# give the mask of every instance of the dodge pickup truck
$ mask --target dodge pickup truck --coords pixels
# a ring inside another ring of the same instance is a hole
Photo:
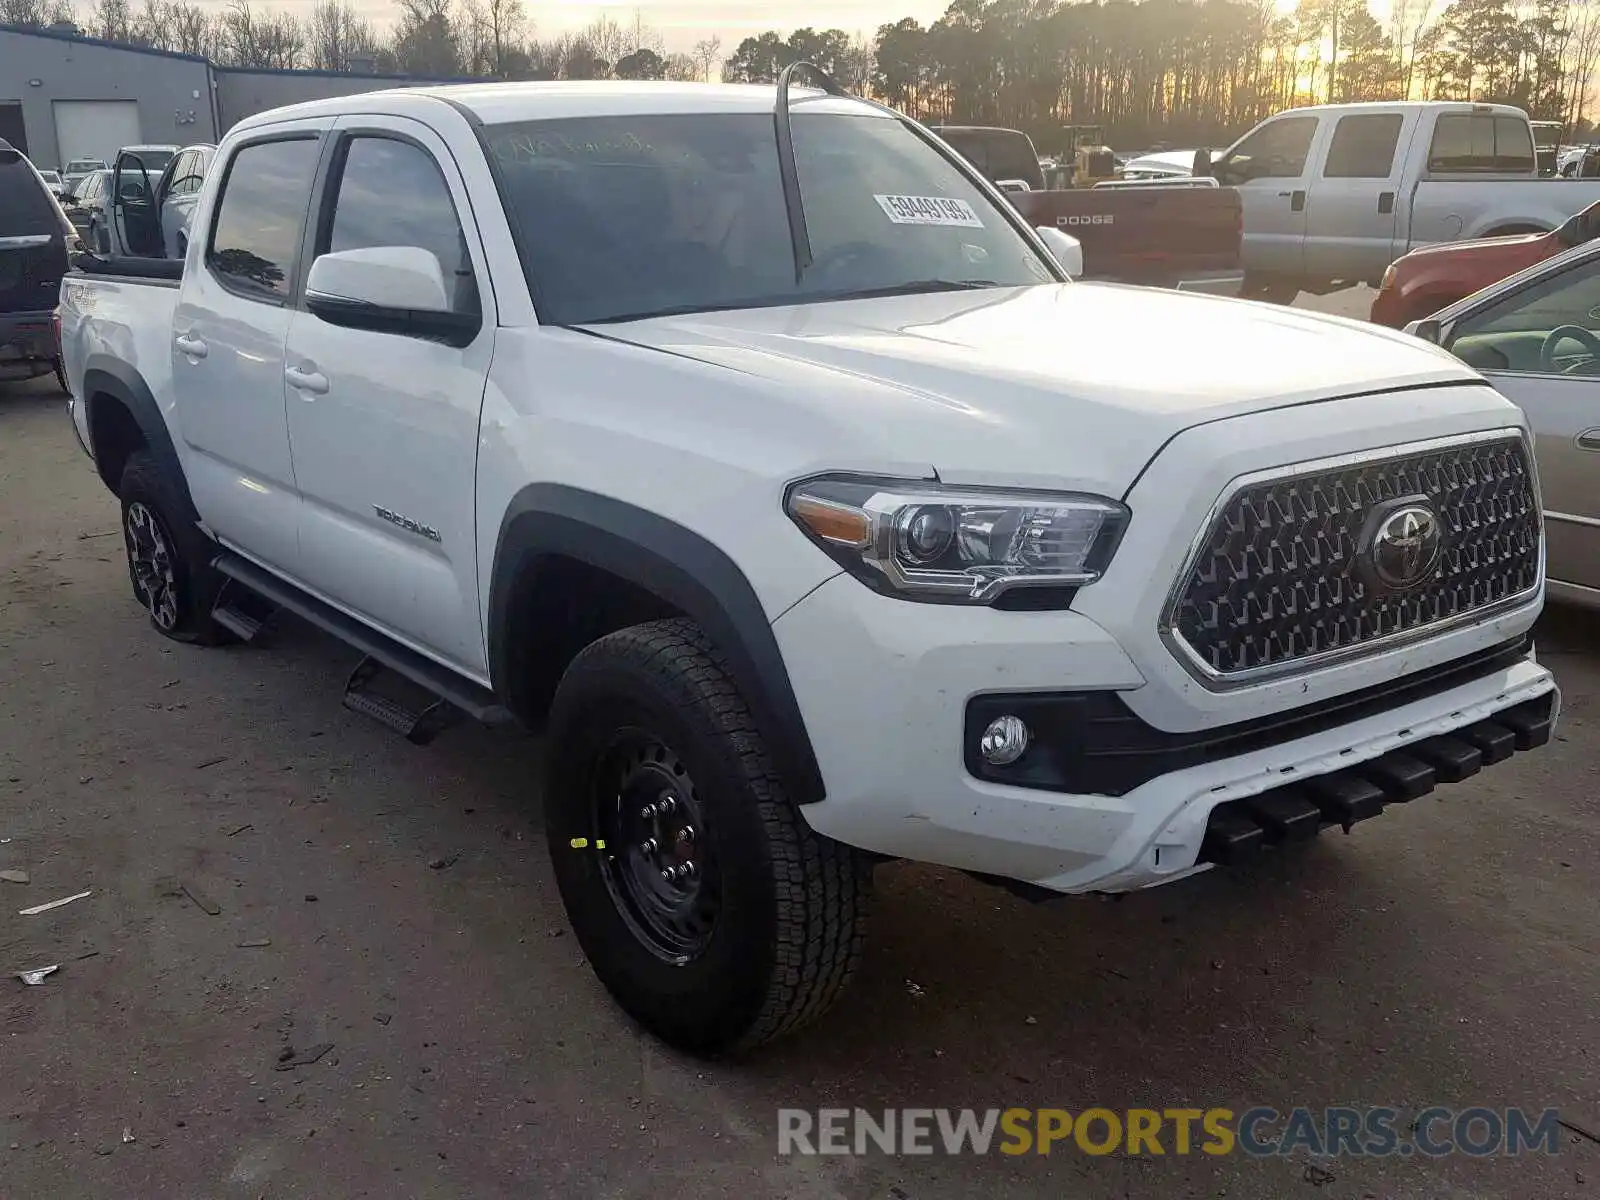
[[[1038,896],[1145,889],[1363,822],[1549,739],[1559,694],[1528,640],[1544,596],[1542,520],[1524,416],[1456,357],[1394,331],[1210,296],[1072,281],[1000,192],[913,121],[833,88],[797,87],[791,70],[773,87],[610,82],[469,84],[347,96],[266,112],[232,127],[203,186],[183,264],[83,258],[61,286],[61,329],[75,429],[121,509],[132,591],[159,635],[192,642],[250,641],[273,619],[309,619],[360,651],[345,702],[420,743],[461,714],[543,729],[542,808],[555,879],[585,956],[620,1005],[661,1038],[701,1054],[746,1049],[807,1023],[834,1002],[859,960],[875,864],[898,858],[942,864]],[[1427,806],[1386,821],[1448,821],[1450,808]]]
[[[1046,188],[1032,141],[1022,131],[997,128],[935,127],[934,131],[992,182],[1005,189],[1009,200],[1032,226],[1058,229],[1081,242],[1085,278],[1237,296],[1245,279],[1240,262],[1241,199],[1230,187],[1184,188],[1138,187]]]
[[[1318,106],[1289,110],[1271,117],[1214,158],[1213,176],[1238,190],[1243,202],[1245,295],[1286,302],[1299,291],[1323,293],[1357,283],[1378,284],[1387,266],[1410,249],[1455,240],[1549,232],[1600,197],[1600,181],[1543,179],[1538,174],[1533,134],[1524,111],[1503,105],[1432,101]]]

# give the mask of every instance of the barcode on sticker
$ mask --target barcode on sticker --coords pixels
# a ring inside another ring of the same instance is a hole
[[[969,203],[959,199],[939,197],[888,195],[875,195],[875,199],[891,221],[897,224],[905,224],[983,228],[983,223]]]

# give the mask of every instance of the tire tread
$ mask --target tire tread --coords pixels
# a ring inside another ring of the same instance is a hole
[[[693,721],[696,715],[710,722],[709,732],[720,738],[731,785],[745,789],[755,800],[770,852],[776,901],[775,965],[759,1013],[727,1049],[746,1050],[799,1029],[824,1013],[845,989],[862,959],[871,886],[871,863],[862,853],[811,830],[785,791],[754,718],[734,682],[724,657],[697,623],[683,618],[670,618],[624,629],[598,640],[579,654],[569,670],[580,669],[586,659],[601,656],[629,657]]]

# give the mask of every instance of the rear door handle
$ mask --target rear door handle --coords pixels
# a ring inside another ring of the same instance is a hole
[[[174,340],[175,346],[184,354],[195,359],[204,359],[208,353],[208,346],[202,339],[186,334],[177,334]]]
[[[329,389],[329,382],[326,376],[316,371],[303,371],[296,368],[286,368],[284,377],[290,385],[298,390],[318,394],[326,394]]]
[[[1294,190],[1292,191],[1283,191],[1278,193],[1279,198],[1289,198],[1291,211],[1299,212],[1304,210],[1306,199],[1306,192],[1302,190]]]
[[[1589,451],[1600,451],[1600,428],[1591,428],[1578,433],[1576,440],[1577,446],[1581,449]]]
[[[1388,215],[1393,214],[1396,196],[1393,191],[1380,192],[1377,201],[1377,210],[1380,215]]]

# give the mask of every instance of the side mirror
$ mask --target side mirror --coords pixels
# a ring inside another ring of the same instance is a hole
[[[1035,230],[1059,265],[1068,276],[1075,279],[1083,275],[1084,263],[1081,243],[1075,238],[1054,227],[1040,226]]]
[[[1443,333],[1442,322],[1438,319],[1432,317],[1413,322],[1406,327],[1406,331],[1422,340],[1440,346]]]
[[[1203,148],[1195,151],[1191,173],[1194,178],[1206,178],[1212,176],[1213,162],[1212,151]]]
[[[482,321],[478,315],[453,312],[439,259],[427,249],[409,246],[385,246],[334,252],[317,257],[307,276],[305,297],[308,310],[329,324],[443,341],[462,348],[474,339]]]

